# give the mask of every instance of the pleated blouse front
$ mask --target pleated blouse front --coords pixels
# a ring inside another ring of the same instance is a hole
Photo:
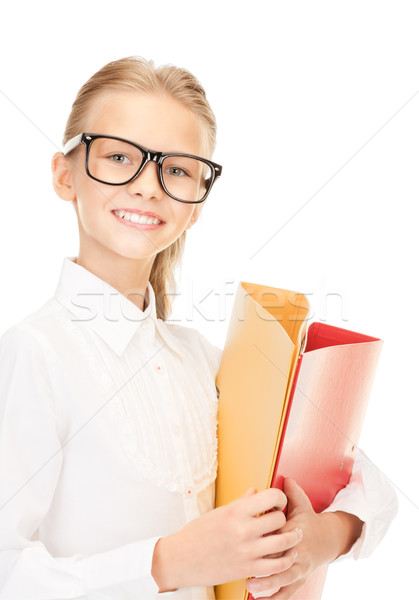
[[[217,459],[217,399],[215,380],[221,353],[193,328],[162,322],[156,315],[154,291],[149,283],[144,312],[104,281],[74,262],[73,258],[65,257],[55,294],[41,308],[7,330],[0,339],[0,357],[3,361],[0,391],[4,397],[2,457],[0,471],[3,478],[0,520],[8,536],[3,561],[14,563],[0,598],[11,600],[25,597],[26,589],[32,599],[84,598],[124,600],[170,596],[181,598],[213,598],[213,588],[192,588],[159,595],[150,571],[155,542],[213,507]],[[34,572],[39,585],[38,593],[33,591]]]

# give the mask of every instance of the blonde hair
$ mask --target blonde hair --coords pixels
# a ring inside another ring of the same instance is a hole
[[[165,93],[178,100],[195,115],[203,126],[208,157],[212,155],[216,140],[216,124],[214,115],[206,97],[205,91],[197,79],[188,70],[170,65],[155,67],[153,61],[148,61],[138,56],[131,56],[108,63],[93,75],[80,89],[73,104],[66,126],[63,139],[63,145],[73,137],[83,132],[86,116],[93,101],[100,95],[111,92]],[[157,316],[163,320],[167,319],[171,310],[170,292],[175,288],[174,270],[183,252],[186,236],[186,230],[172,244],[157,254],[154,260],[150,276],[150,282],[155,293]]]

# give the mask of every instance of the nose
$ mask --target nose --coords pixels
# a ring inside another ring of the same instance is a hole
[[[131,182],[127,184],[130,192],[141,196],[146,199],[159,199],[164,195],[164,191],[160,183],[158,175],[158,165],[153,161],[147,163],[139,175]]]

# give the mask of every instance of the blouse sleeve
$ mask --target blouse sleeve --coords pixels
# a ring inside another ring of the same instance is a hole
[[[382,540],[398,511],[398,499],[393,487],[382,473],[366,456],[362,451],[358,448],[351,478],[346,487],[339,492],[331,504],[324,512],[341,511],[356,515],[364,523],[360,537],[353,545],[349,552],[337,558],[335,562],[351,557],[356,559],[368,557],[372,553]]]
[[[0,337],[0,591],[0,600],[54,600],[75,598],[94,592],[109,591],[112,598],[136,598],[140,589],[142,598],[162,598],[167,594],[158,594],[158,588],[151,574],[152,556],[158,537],[132,543],[95,555],[76,554],[68,557],[53,556],[37,537],[36,533],[50,507],[59,478],[63,460],[62,446],[58,435],[53,393],[49,377],[50,366],[42,343],[22,326],[14,326]]]

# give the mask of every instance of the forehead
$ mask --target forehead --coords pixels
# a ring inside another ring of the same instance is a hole
[[[88,112],[85,124],[85,131],[92,133],[100,133],[125,138],[153,150],[201,154],[204,146],[204,138],[203,127],[197,117],[185,106],[175,99],[165,94],[143,94],[136,92],[117,93],[104,94],[94,99]]]

